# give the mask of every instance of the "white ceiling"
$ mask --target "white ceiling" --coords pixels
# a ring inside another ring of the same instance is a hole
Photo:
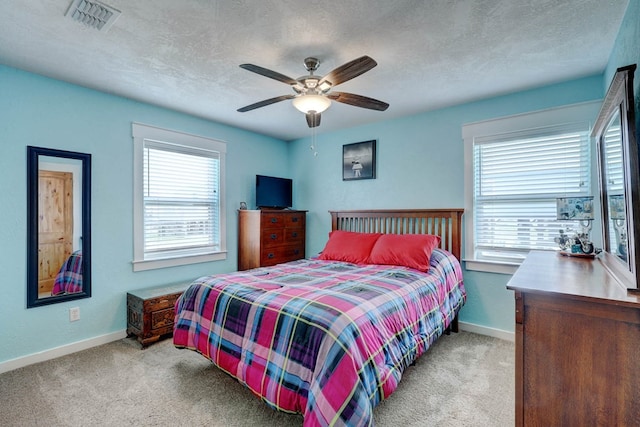
[[[306,74],[302,59],[314,55],[322,61],[317,74],[322,76],[339,65],[366,54],[377,60],[378,67],[339,86],[337,90],[369,96],[391,104],[385,113],[335,103],[323,114],[318,133],[416,113],[603,72],[629,0],[208,0],[104,0],[122,13],[107,33],[95,30],[64,16],[72,0],[0,0],[0,63],[110,93],[166,107],[285,140],[311,135],[303,114],[293,108],[289,100],[240,114],[236,109],[261,100],[294,92],[288,85],[239,68],[241,63],[252,63],[295,78]]]

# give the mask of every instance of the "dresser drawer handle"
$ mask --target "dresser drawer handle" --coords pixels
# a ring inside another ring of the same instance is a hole
[[[271,219],[271,223],[277,223],[277,221],[278,221],[276,217],[272,217]]]
[[[292,232],[292,237],[294,238],[298,237],[298,233],[296,232]]]
[[[298,219],[298,217],[293,217],[292,220],[292,222],[298,222],[299,217]]]
[[[276,240],[277,238],[277,234],[273,233],[275,234],[271,234],[270,236],[272,240]]]
[[[272,259],[274,258],[274,254],[273,253],[269,253],[267,256],[268,259]]]
[[[295,255],[297,255],[301,252],[300,251],[299,249],[295,249],[294,252]]]

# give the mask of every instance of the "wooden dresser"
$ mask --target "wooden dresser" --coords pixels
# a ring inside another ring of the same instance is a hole
[[[133,291],[127,293],[127,335],[130,336],[136,335],[143,348],[165,336],[172,335],[175,315],[174,308],[177,299],[186,289],[191,282],[150,288]]]
[[[258,267],[268,266],[304,258],[305,250],[306,211],[286,210],[261,210],[239,210],[238,270],[245,270]]]
[[[516,373],[516,426],[640,426],[640,296],[627,292],[606,267],[606,261],[565,257],[553,252],[532,251],[509,282],[507,288],[515,291]]]

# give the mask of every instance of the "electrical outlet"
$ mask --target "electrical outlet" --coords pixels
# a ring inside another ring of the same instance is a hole
[[[79,307],[74,307],[69,309],[69,321],[71,322],[78,321],[80,318],[80,311]]]

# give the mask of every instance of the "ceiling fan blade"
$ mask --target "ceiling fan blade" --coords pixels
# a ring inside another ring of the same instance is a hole
[[[385,111],[389,106],[387,103],[371,98],[355,94],[348,93],[344,92],[330,92],[327,97],[338,102],[339,102],[359,107],[364,108],[381,111]]]
[[[310,129],[318,126],[320,125],[321,115],[320,113],[307,113],[306,116],[307,123]]]
[[[361,57],[344,64],[341,66],[333,70],[323,77],[319,83],[319,85],[327,81],[331,83],[333,87],[356,77],[368,71],[376,66],[378,63],[367,55]]]
[[[294,79],[282,74],[259,66],[251,64],[241,64],[240,67],[247,70],[284,83],[294,86],[299,85],[298,81]]]
[[[238,112],[245,112],[262,107],[276,103],[282,101],[294,98],[296,95],[284,95],[268,99],[237,109]]]

